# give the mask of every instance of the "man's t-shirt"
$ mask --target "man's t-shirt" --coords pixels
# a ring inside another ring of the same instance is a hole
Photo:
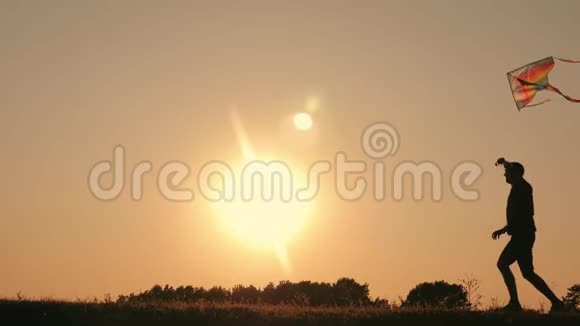
[[[522,182],[512,186],[507,203],[507,230],[509,235],[528,235],[533,234],[536,230],[534,219],[533,188],[526,180],[522,180]]]

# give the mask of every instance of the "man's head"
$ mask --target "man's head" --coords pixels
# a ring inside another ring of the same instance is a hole
[[[523,179],[524,171],[525,173],[524,167],[521,163],[517,162],[511,162],[508,164],[504,165],[505,169],[505,173],[504,174],[506,182],[513,185],[513,184],[517,183]]]

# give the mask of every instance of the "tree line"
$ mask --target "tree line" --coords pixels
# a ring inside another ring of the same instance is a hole
[[[155,285],[150,289],[136,294],[122,295],[118,297],[117,303],[179,302],[196,303],[202,302],[213,303],[264,304],[278,305],[282,304],[308,306],[389,306],[389,302],[385,299],[379,298],[372,299],[369,294],[369,287],[367,283],[361,284],[351,278],[341,278],[332,283],[305,281],[298,282],[282,281],[276,285],[271,282],[263,288],[258,288],[252,285],[247,286],[237,285],[230,289],[218,286],[207,289],[202,287],[184,286],[175,287]],[[449,309],[461,309],[478,308],[481,295],[472,292],[474,287],[462,280],[462,284],[451,284],[443,281],[421,283],[414,287],[400,304],[403,307],[441,307]],[[568,293],[564,299],[571,306],[577,309],[580,302],[580,285],[575,285],[568,289]]]
[[[119,296],[117,303],[136,303],[165,301],[227,303],[258,304],[283,304],[309,306],[385,306],[389,305],[388,300],[380,298],[371,298],[369,294],[369,287],[367,283],[361,284],[351,278],[341,278],[332,283],[305,281],[298,282],[282,281],[275,285],[271,282],[263,288],[258,288],[252,285],[247,286],[237,285],[230,289],[218,286],[207,289],[202,287],[184,286],[176,287],[155,285],[150,289],[139,293]],[[403,305],[432,305],[441,304],[449,308],[468,307],[467,293],[463,286],[440,281],[433,283],[422,283],[410,292]]]
[[[282,281],[275,285],[271,282],[263,288],[258,288],[252,285],[248,286],[238,285],[229,290],[218,285],[207,290],[202,287],[180,286],[176,288],[168,285],[163,286],[155,285],[150,289],[140,293],[119,296],[117,302],[124,303],[159,301],[203,302],[222,303],[267,304],[283,304],[317,306],[349,306],[354,305],[361,306],[387,304],[387,301],[379,298],[372,300],[369,295],[369,288],[367,283],[361,284],[350,278],[340,278],[334,283],[303,281],[295,283],[288,281]]]

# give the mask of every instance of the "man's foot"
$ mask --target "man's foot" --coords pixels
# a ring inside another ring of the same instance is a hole
[[[559,301],[557,302],[552,303],[552,306],[550,310],[550,313],[561,312],[565,312],[570,310],[570,308],[566,306],[565,302]]]
[[[501,309],[501,311],[508,312],[518,312],[522,311],[522,308],[519,302],[511,302]]]

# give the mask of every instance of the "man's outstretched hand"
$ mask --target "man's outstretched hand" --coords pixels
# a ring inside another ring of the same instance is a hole
[[[507,227],[506,229],[505,227],[501,229],[494,232],[493,231],[492,238],[493,240],[497,240],[498,239],[504,234],[507,232]]]

